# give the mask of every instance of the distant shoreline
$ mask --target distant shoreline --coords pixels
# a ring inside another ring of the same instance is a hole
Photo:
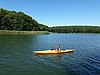
[[[9,34],[20,35],[18,34],[25,35],[31,35],[44,34],[49,34],[49,32],[47,31],[20,31],[8,30],[0,30],[0,34]]]
[[[100,33],[60,33],[54,32],[50,32],[51,35],[51,33],[54,34],[100,34]]]

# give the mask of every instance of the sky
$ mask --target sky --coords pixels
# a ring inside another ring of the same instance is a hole
[[[100,0],[0,0],[0,8],[4,8],[4,9],[12,11],[16,11],[19,12],[19,11],[23,12],[28,15],[30,16],[37,21],[42,24],[44,24],[51,27],[54,26],[62,26],[79,25],[87,25],[100,26]]]

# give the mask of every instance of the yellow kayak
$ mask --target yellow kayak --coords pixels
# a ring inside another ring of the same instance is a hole
[[[61,52],[59,52],[55,50],[45,50],[43,51],[34,51],[35,54],[60,54],[67,53],[74,52],[74,50],[61,50]]]

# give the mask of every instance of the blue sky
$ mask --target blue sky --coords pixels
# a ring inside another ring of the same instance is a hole
[[[49,26],[59,26],[64,25],[62,26],[71,25],[98,25],[99,27],[100,23],[100,0],[0,0],[0,8],[3,8],[9,10],[13,10],[18,12],[21,11],[30,16],[34,19],[38,21],[40,23],[45,24]]]

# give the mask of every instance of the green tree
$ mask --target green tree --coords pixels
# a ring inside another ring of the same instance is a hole
[[[26,31],[30,31],[34,30],[35,31],[40,30],[44,31],[47,30],[48,27],[46,25],[40,24],[34,19],[32,19],[32,17],[27,15],[22,12],[10,11],[4,9],[0,9],[0,30],[15,30]]]

